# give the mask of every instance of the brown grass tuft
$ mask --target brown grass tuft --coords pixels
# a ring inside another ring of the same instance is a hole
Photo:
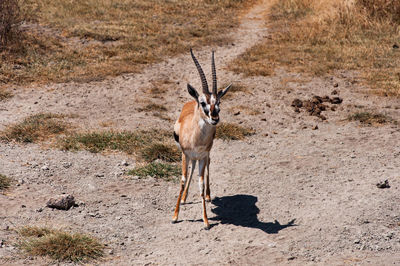
[[[190,47],[199,47],[205,45],[216,45],[227,44],[230,40],[225,33],[238,25],[240,16],[255,0],[248,1],[240,0],[221,0],[217,1],[201,0],[162,1],[152,0],[124,0],[120,1],[106,0],[101,1],[93,0],[72,1],[68,0],[51,1],[47,0],[24,0],[23,10],[34,10],[35,14],[27,17],[31,18],[23,29],[25,35],[20,46],[12,51],[1,54],[0,77],[0,84],[15,83],[19,84],[30,83],[63,82],[71,80],[86,81],[103,79],[108,76],[115,76],[123,73],[140,72],[146,64],[158,62],[166,58],[188,51]]]
[[[10,126],[3,132],[1,134],[0,139],[7,141],[12,141],[23,142],[27,143],[46,140],[54,136],[65,132],[67,128],[67,124],[60,119],[66,116],[63,115],[47,113],[43,113],[26,117],[21,123]]]
[[[350,121],[358,121],[363,124],[370,125],[380,125],[388,123],[397,123],[392,118],[384,114],[367,112],[358,112],[349,116],[348,119]]]
[[[235,106],[231,108],[230,107],[230,111],[234,113],[239,112],[237,111],[243,112],[248,115],[256,115],[261,114],[261,110],[260,112],[258,109],[245,105],[237,105],[239,106]]]
[[[12,97],[13,95],[9,92],[4,89],[0,88],[0,101],[5,100]]]
[[[4,190],[10,187],[11,185],[11,179],[4,175],[0,174],[0,191]]]
[[[47,228],[31,227],[24,227],[18,231],[23,238],[23,239],[20,243],[20,248],[24,250],[29,254],[35,256],[48,256],[57,261],[62,261],[83,262],[103,256],[104,246],[96,239],[88,235],[77,233],[70,233]]]
[[[241,140],[248,136],[255,134],[255,131],[252,129],[244,127],[231,123],[222,123],[217,126],[216,137],[225,140]]]
[[[272,35],[262,43],[256,45],[244,53],[231,63],[230,70],[248,75],[272,75],[277,67],[285,67],[292,71],[308,73],[321,76],[332,73],[337,70],[355,70],[359,72],[366,85],[370,86],[377,93],[387,95],[400,95],[400,61],[399,36],[398,28],[400,27],[399,15],[400,1],[384,0],[375,1],[369,0],[358,0],[352,1],[338,0],[334,1],[300,0],[283,0],[273,3],[268,20]]]
[[[146,111],[144,112],[152,112],[150,111],[157,112],[164,112],[168,110],[165,106],[154,103],[150,103],[148,104],[142,108],[138,108],[136,109],[140,112]]]

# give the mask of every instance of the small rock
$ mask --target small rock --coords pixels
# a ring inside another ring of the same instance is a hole
[[[238,111],[234,113],[234,116],[236,116],[240,114],[240,111]]]
[[[337,90],[333,90],[331,93],[331,95],[337,95],[338,93],[338,91]],[[333,86],[336,87],[338,87],[338,86],[339,85],[337,84],[336,84]],[[336,85],[338,85],[337,86],[335,86]]]
[[[121,162],[121,166],[129,166],[129,163],[128,162],[124,160],[124,161]]]
[[[265,118],[261,118],[261,121],[267,121],[267,119]]]
[[[43,208],[41,207],[37,209],[36,212],[42,212],[43,210]]]
[[[354,240],[354,244],[360,244],[360,240],[359,239],[355,239],[357,240]]]
[[[295,107],[294,110],[296,113],[300,113],[300,109],[297,107]]]
[[[388,180],[385,180],[385,181],[377,183],[376,185],[377,187],[382,189],[385,188],[390,188],[390,186]]]
[[[72,166],[72,163],[70,162],[63,162],[62,165],[64,168],[68,168]]]
[[[318,125],[316,125],[312,127],[312,130],[317,130],[318,129]]]
[[[108,254],[109,252],[109,255],[113,255],[114,254],[114,250],[110,249],[112,250],[109,250]]]
[[[45,165],[41,167],[41,170],[49,170],[49,166],[47,165]]]
[[[68,194],[69,195],[62,195],[55,198],[53,198],[49,199],[47,203],[46,202],[47,207],[52,208],[63,210],[68,210],[73,206],[75,205],[75,200],[73,196]]]
[[[104,177],[104,174],[100,173],[97,173],[96,172],[95,177]]]
[[[398,49],[399,47],[399,45],[397,44],[393,44],[393,46],[391,46],[395,49]]]
[[[335,88],[339,86],[338,82],[337,84],[336,82],[333,86],[334,88],[335,86]],[[337,93],[336,92],[336,94],[337,94]]]
[[[26,205],[21,205],[21,208],[26,208]]]
[[[326,120],[327,119],[324,115],[318,114],[320,115],[316,115],[322,120]]]
[[[294,256],[290,256],[292,257],[288,257],[287,260],[292,261],[290,260],[295,260],[297,258]]]

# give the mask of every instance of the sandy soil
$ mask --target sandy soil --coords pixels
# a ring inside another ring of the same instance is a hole
[[[400,120],[400,100],[368,95],[353,73],[343,72],[324,78],[306,77],[279,69],[275,76],[246,78],[223,69],[227,63],[255,43],[268,36],[262,18],[265,7],[264,3],[254,7],[243,19],[241,27],[233,33],[234,43],[223,47],[207,47],[195,53],[208,75],[211,48],[216,50],[217,73],[221,84],[230,82],[243,84],[250,89],[250,93],[239,92],[222,103],[221,119],[253,127],[257,134],[242,141],[224,142],[216,139],[211,155],[212,161],[210,170],[212,203],[207,206],[212,229],[208,231],[203,229],[200,200],[196,184],[192,185],[187,204],[182,206],[179,223],[170,224],[179,188],[177,183],[151,179],[137,179],[126,176],[122,172],[135,166],[135,159],[122,153],[94,154],[87,152],[65,152],[35,144],[24,145],[0,143],[0,172],[16,180],[18,184],[0,197],[0,264],[13,265],[29,264],[36,265],[53,264],[49,259],[28,257],[13,246],[16,235],[11,229],[26,225],[48,226],[91,233],[107,244],[106,257],[95,264],[106,265],[206,265],[216,264],[251,265],[400,265],[400,126],[393,124],[366,127],[346,120],[348,115],[361,110],[382,112]],[[183,103],[191,98],[186,91],[186,82],[199,87],[200,82],[189,53],[149,67],[141,74],[125,75],[99,82],[54,84],[38,88],[15,88],[15,96],[7,101],[0,102],[0,129],[38,111],[78,115],[70,121],[81,129],[110,129],[164,128],[172,131],[173,121],[169,122],[137,110],[150,101],[166,105],[170,119],[176,119]],[[336,111],[324,111],[325,121],[304,112],[296,113],[290,105],[294,98],[308,99],[315,95],[329,95],[335,88],[343,100]],[[80,205],[67,211],[53,210],[45,207],[48,198],[63,193],[73,194]],[[147,92],[157,81],[169,80],[169,90],[160,98],[154,98]],[[238,115],[234,115],[238,105],[253,106],[260,114],[248,115],[243,111]],[[387,189],[378,189],[375,184],[387,178],[391,187]],[[129,166],[120,165],[125,159]]]

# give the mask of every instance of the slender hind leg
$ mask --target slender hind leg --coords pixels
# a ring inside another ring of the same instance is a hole
[[[181,202],[182,203],[184,204],[186,201],[188,193],[189,188],[194,171],[196,164],[196,160],[192,160],[191,163],[192,161],[191,168],[191,172],[189,178],[186,183],[185,186],[182,197]]]
[[[202,203],[203,216],[203,220],[205,228],[205,229],[209,229],[210,227],[207,216],[206,209],[205,199],[204,192],[204,175],[205,169],[207,162],[207,158],[200,160],[199,161],[199,186]]]
[[[182,177],[180,183],[180,190],[176,206],[172,221],[174,224],[178,219],[178,217],[180,204],[182,193],[183,192],[187,176],[188,164],[187,158],[186,157],[184,153],[182,153]]]
[[[210,202],[211,201],[210,190],[209,173],[210,158],[208,155],[207,159],[207,163],[206,167],[207,171],[206,178],[206,194],[205,198],[207,202]]]

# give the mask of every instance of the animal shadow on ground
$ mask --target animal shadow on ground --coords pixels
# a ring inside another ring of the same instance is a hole
[[[287,227],[294,226],[295,218],[286,224],[281,224],[276,220],[273,222],[262,222],[258,220],[257,215],[260,211],[255,204],[257,201],[257,197],[250,195],[235,195],[231,196],[217,197],[211,201],[217,207],[210,210],[217,216],[210,219],[220,221],[221,224],[233,224],[233,225],[259,229],[269,234],[276,234],[281,230]]]

